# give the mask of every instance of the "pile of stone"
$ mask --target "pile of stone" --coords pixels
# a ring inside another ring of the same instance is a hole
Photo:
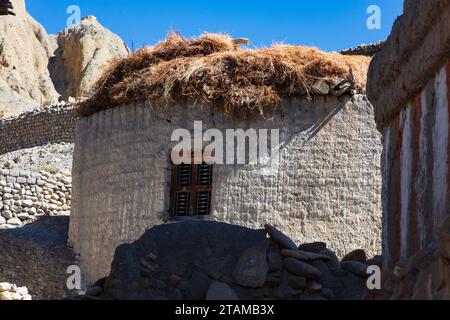
[[[28,289],[25,287],[17,287],[16,285],[5,282],[1,282],[3,283],[0,283],[0,300],[7,301],[24,300],[28,300],[26,301],[32,300],[32,296],[28,293]]]
[[[223,223],[200,221],[186,221],[157,226],[148,231],[136,243],[119,246],[116,251],[110,275],[96,282],[81,299],[98,299],[195,300],[227,300],[270,299],[291,300],[364,299],[371,298],[366,283],[368,278],[367,265],[377,263],[376,260],[368,261],[363,250],[357,250],[348,255],[341,261],[322,243],[303,244],[299,247],[285,235],[275,228],[268,225],[265,230],[253,230]]]
[[[340,52],[341,54],[348,55],[362,55],[372,57],[382,49],[385,43],[384,41],[380,41],[380,42],[372,44],[362,44],[354,48],[352,48],[346,49]]]
[[[21,227],[26,224],[33,222],[38,218],[46,215],[51,216],[70,215],[71,195],[72,181],[70,172],[64,171],[54,174],[43,171],[37,173],[21,170],[10,170],[0,169],[0,229]]]
[[[437,245],[435,250],[424,251],[420,251],[408,259],[399,261],[392,271],[385,271],[384,280],[385,297],[395,300],[450,300],[450,216],[437,230]]]

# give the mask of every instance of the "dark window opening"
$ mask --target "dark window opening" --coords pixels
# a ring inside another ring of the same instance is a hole
[[[205,163],[201,164],[189,164],[173,165],[172,170],[171,201],[171,205],[170,212],[172,216],[178,217],[201,216],[206,216],[211,214],[211,200],[212,190],[213,166]]]

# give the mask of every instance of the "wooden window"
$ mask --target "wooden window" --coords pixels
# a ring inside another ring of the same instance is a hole
[[[178,217],[197,216],[205,216],[210,215],[211,205],[213,166],[205,163],[197,165],[193,164],[189,165],[184,164],[180,165],[172,165],[171,207],[170,210],[172,216]]]

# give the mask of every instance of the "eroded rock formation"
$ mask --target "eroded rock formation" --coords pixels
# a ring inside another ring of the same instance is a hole
[[[0,110],[5,115],[14,115],[30,109],[32,106],[48,104],[57,101],[58,95],[52,83],[48,69],[48,62],[56,47],[43,27],[28,14],[25,9],[25,4],[23,0],[12,0],[16,16],[9,15],[0,17]]]
[[[119,37],[100,24],[95,17],[90,16],[85,18],[76,26],[70,29],[66,29],[59,34],[57,38],[58,46],[55,56],[51,61],[50,67],[50,71],[57,91],[61,94],[63,99],[67,100],[69,97],[80,98],[89,96],[94,84],[99,78],[103,71],[103,67],[113,58],[129,54],[129,49]]]

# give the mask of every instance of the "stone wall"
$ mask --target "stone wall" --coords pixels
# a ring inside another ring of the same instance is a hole
[[[0,155],[17,150],[51,143],[68,142],[73,142],[75,128],[78,116],[72,106],[61,103],[61,104],[47,107],[43,109],[38,109],[24,113],[16,117],[6,118],[0,119]]]
[[[382,162],[383,180],[383,254],[386,267],[392,268],[397,261],[407,259],[424,250],[434,250],[436,246],[435,228],[450,214],[450,170],[449,166],[450,152],[450,111],[449,107],[450,91],[450,1],[432,0],[406,0],[404,7],[404,14],[397,19],[391,34],[384,47],[374,58],[370,66],[367,89],[367,94],[374,107],[377,125],[383,135],[384,149]]]
[[[391,266],[400,259],[406,259],[421,250],[432,249],[435,245],[435,237],[434,230],[450,213],[450,177],[448,164],[450,148],[449,127],[450,67],[450,62],[446,67],[442,68],[418,96],[411,101],[390,123],[383,131],[384,139],[384,153],[382,162],[384,182],[383,187],[384,230],[383,234],[384,256],[387,260],[386,265]]]
[[[211,128],[225,129],[248,128],[263,129],[279,128],[282,147],[279,168],[262,165],[216,165],[214,169],[212,211],[212,219],[259,229],[266,223],[273,224],[300,243],[317,240],[325,242],[341,256],[357,248],[365,248],[371,256],[380,250],[381,228],[381,179],[380,160],[382,145],[373,117],[372,108],[363,95],[353,97],[314,97],[312,101],[305,99],[292,101],[279,109],[273,120],[263,120],[259,116],[245,120],[231,120],[219,112],[187,106],[174,106],[169,109],[157,109],[145,104],[124,106],[101,112],[79,121],[76,137],[73,172],[73,198],[69,238],[77,253],[81,254],[82,269],[92,280],[108,274],[114,251],[119,244],[136,240],[146,229],[169,220],[170,185],[171,177],[170,154],[173,145],[170,141],[173,130],[180,128],[191,130],[195,119],[203,121],[204,130]]]
[[[385,43],[382,50],[375,55],[370,66],[368,75],[367,92],[368,98],[374,106],[377,125],[381,130],[390,123],[393,118],[424,89],[427,84],[435,75],[438,70],[443,67],[450,57],[450,0],[404,0],[404,14],[398,18],[394,24],[391,34]]]
[[[71,179],[70,172],[64,175],[60,173],[56,174],[51,174],[47,172],[35,173],[22,170],[8,170],[0,169],[0,229],[21,227],[22,225],[30,223],[42,216],[70,215],[71,195]]]

